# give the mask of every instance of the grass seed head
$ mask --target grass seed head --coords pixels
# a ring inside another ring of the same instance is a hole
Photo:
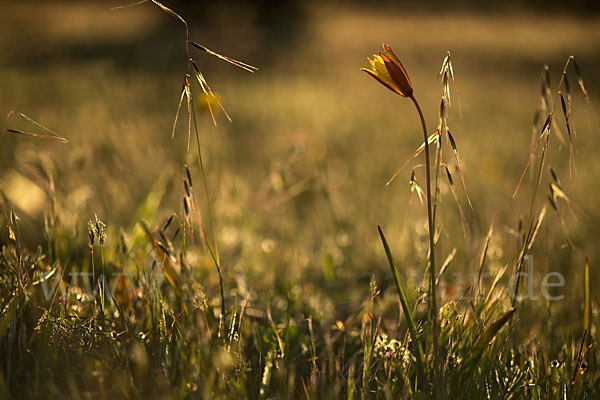
[[[95,215],[95,221],[94,223],[96,232],[95,232],[99,240],[101,246],[103,245],[105,241],[107,236],[106,233],[106,226],[104,222],[99,219],[97,215]]]
[[[91,248],[94,244],[96,235],[96,227],[94,222],[90,220],[89,222],[88,220],[88,231],[89,241],[89,245]]]

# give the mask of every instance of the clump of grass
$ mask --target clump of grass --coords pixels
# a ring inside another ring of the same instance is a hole
[[[373,267],[375,274],[363,292],[350,293],[342,274],[331,268],[333,255],[325,254],[323,264],[328,273],[323,279],[294,279],[298,275],[276,276],[273,289],[249,290],[255,284],[242,271],[227,267],[231,254],[219,254],[199,139],[190,78],[195,76],[204,95],[214,96],[196,62],[190,58],[174,126],[185,97],[188,108],[188,144],[193,124],[198,147],[198,164],[206,196],[197,196],[191,167],[183,164],[180,182],[182,213],[161,209],[161,199],[168,186],[159,180],[138,209],[139,224],[122,228],[95,218],[89,222],[88,241],[80,245],[84,251],[63,254],[54,250],[79,241],[77,236],[54,235],[47,248],[27,246],[19,217],[0,204],[10,244],[0,250],[0,396],[23,398],[330,398],[594,398],[598,396],[593,295],[589,262],[584,265],[583,315],[575,330],[571,330],[557,350],[541,338],[521,340],[515,336],[526,320],[525,304],[517,299],[523,284],[519,279],[511,293],[507,271],[522,273],[547,217],[547,204],[540,206],[539,191],[549,170],[550,203],[568,234],[562,206],[570,207],[574,200],[553,169],[546,168],[551,136],[558,125],[550,109],[536,127],[533,151],[527,166],[535,166],[530,216],[518,231],[519,252],[494,271],[489,285],[482,279],[491,266],[490,254],[498,228],[491,226],[484,237],[472,241],[482,244],[475,257],[476,279],[466,287],[459,287],[446,272],[456,265],[460,239],[451,238],[448,255],[437,269],[436,254],[441,255],[441,211],[444,177],[457,204],[464,237],[470,232],[465,211],[471,208],[455,138],[448,127],[450,88],[454,73],[449,53],[444,59],[440,76],[442,95],[437,131],[430,135],[403,65],[391,53],[379,56],[392,81],[383,82],[395,92],[413,99],[423,126],[423,143],[413,158],[425,151],[427,183],[424,191],[416,180],[421,165],[411,171],[410,190],[427,199],[428,233],[427,273],[421,286],[404,277],[405,267],[393,256],[395,244],[378,225],[378,232],[384,251],[361,268]],[[569,138],[575,134],[567,77],[564,72],[559,96]],[[453,169],[443,157],[443,144],[449,142],[469,208],[460,205]],[[189,46],[245,69],[251,67],[208,50],[186,37],[186,51],[189,57]],[[96,278],[95,241],[101,242],[102,279]],[[160,2],[151,2],[186,26],[188,22]],[[206,229],[201,207],[207,207],[211,229]],[[378,265],[388,263],[389,273],[376,276]],[[349,300],[364,295],[364,302],[356,308]],[[588,95],[577,68],[577,77],[586,100]],[[544,85],[544,94],[550,90],[549,77]],[[266,267],[278,262],[276,253]],[[285,266],[290,270],[299,268],[299,263]],[[261,263],[249,257],[242,263]],[[430,158],[429,147],[435,146],[435,155]],[[98,317],[98,284],[101,302]]]

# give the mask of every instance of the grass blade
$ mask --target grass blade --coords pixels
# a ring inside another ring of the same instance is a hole
[[[581,364],[584,351],[584,345],[586,341],[588,331],[584,329],[583,335],[581,341],[580,349],[579,349],[576,363],[574,367],[573,376],[571,383],[572,386],[575,382],[577,377],[577,373]]]
[[[451,263],[453,261],[456,254],[457,248],[455,247],[447,257],[440,268],[440,270],[436,279],[436,285],[439,285],[439,282],[442,276]]]
[[[591,327],[591,297],[590,282],[589,265],[589,261],[586,256],[584,276],[584,312],[583,325],[584,331],[590,331]]]
[[[490,240],[493,233],[493,223],[489,230],[485,240],[483,249],[480,257],[479,264],[479,268],[477,284],[476,290],[477,294],[477,298],[479,298],[481,287],[481,278],[483,269],[485,265]]]
[[[417,330],[411,307],[410,307],[395,263],[386,239],[380,225],[378,225],[378,231],[384,247],[386,254],[394,279],[399,296],[404,315],[407,322],[410,336],[415,348],[417,368],[419,376],[418,381],[420,382],[424,382],[425,376],[425,359],[422,346],[417,334]]]
[[[475,365],[479,360],[485,351],[485,350],[489,348],[490,344],[500,330],[510,319],[517,309],[514,306],[503,314],[495,321],[479,336],[466,360],[461,367],[461,373],[468,373]]]

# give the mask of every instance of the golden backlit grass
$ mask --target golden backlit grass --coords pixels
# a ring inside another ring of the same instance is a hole
[[[532,185],[529,172],[516,198],[511,198],[530,154],[533,116],[537,106],[544,63],[549,65],[554,89],[567,56],[575,55],[595,108],[599,86],[600,25],[597,16],[457,13],[363,9],[329,5],[307,10],[294,40],[280,41],[265,36],[254,15],[218,7],[210,16],[187,14],[191,40],[261,68],[253,76],[209,56],[194,59],[233,120],[232,124],[215,108],[218,127],[213,126],[206,104],[196,104],[208,189],[212,198],[226,293],[218,294],[219,279],[207,255],[193,257],[211,308],[218,309],[219,297],[225,297],[229,310],[241,304],[258,327],[252,338],[274,334],[275,349],[287,347],[281,340],[290,340],[305,364],[289,373],[310,377],[316,364],[316,339],[322,359],[336,360],[331,347],[304,325],[314,318],[318,332],[346,332],[353,339],[378,325],[361,314],[365,309],[383,316],[381,331],[401,336],[404,330],[398,328],[398,298],[376,228],[381,223],[412,303],[416,303],[428,248],[426,209],[410,191],[411,170],[421,159],[417,158],[387,188],[384,184],[421,144],[421,127],[412,110],[359,71],[382,41],[391,44],[406,66],[430,128],[437,126],[441,87],[436,78],[447,51],[451,52],[455,75],[448,124],[460,152],[461,163],[473,210],[459,184],[455,186],[470,229],[466,236],[450,188],[443,184],[438,220],[442,227],[436,251],[445,272],[439,290],[441,301],[458,297],[468,287],[464,273],[510,271],[519,250],[517,243],[519,220],[528,223]],[[180,217],[169,229],[184,221],[183,164],[189,164],[198,191],[201,175],[194,148],[187,153],[187,116],[182,115],[173,141],[171,133],[186,67],[185,31],[179,22],[149,4],[109,11],[111,4],[3,4],[0,19],[0,115],[20,111],[69,139],[68,145],[9,133],[0,137],[0,188],[10,202],[1,205],[20,214],[23,240],[31,250],[48,242],[45,232],[54,232],[47,254],[76,269],[89,269],[86,223],[96,214],[108,225],[107,259],[130,272],[149,269],[143,256],[119,259],[118,237],[145,237],[137,221],[145,220],[158,259],[167,253],[155,243],[156,231],[175,212]],[[598,291],[588,290],[600,258],[595,242],[600,214],[595,206],[600,167],[596,151],[600,138],[596,119],[579,94],[575,77],[571,78],[576,169],[569,175],[569,142],[560,145],[554,136],[546,162],[560,179],[572,209],[561,203],[560,217],[549,208],[534,250],[537,289],[545,272],[558,271],[566,276],[565,299],[550,306],[542,301],[524,303],[518,313],[520,321],[513,334],[525,353],[542,341],[548,362],[581,337],[584,261],[588,256],[591,279],[586,277],[586,317],[599,301]],[[277,357],[272,348],[257,353],[261,360],[244,360],[261,368],[247,374],[268,389],[267,364]],[[498,331],[511,315],[493,311],[484,332]],[[27,131],[38,127],[12,117],[0,127]],[[231,359],[198,355],[227,371]],[[537,213],[549,193],[543,184],[538,195]],[[426,320],[422,307],[415,308],[416,321]],[[207,205],[199,194],[199,212],[207,214]],[[55,222],[55,230],[44,228],[44,217]],[[248,386],[239,393],[259,393],[261,388]],[[165,305],[178,297],[165,289]],[[424,184],[423,167],[415,169],[419,183]],[[555,119],[565,134],[559,105]],[[357,361],[339,370],[362,369]],[[7,232],[1,231],[0,243],[10,243]],[[368,285],[373,275],[381,290]],[[547,327],[547,338],[534,333]],[[278,383],[293,378],[274,375]],[[484,273],[485,288],[493,282]],[[209,316],[205,326],[215,326]]]

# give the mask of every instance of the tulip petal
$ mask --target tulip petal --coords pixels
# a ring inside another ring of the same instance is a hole
[[[399,90],[400,94],[405,97],[411,96],[413,90],[411,85],[406,76],[403,72],[401,68],[386,56],[383,56],[386,68],[391,80]]]
[[[397,88],[394,87],[387,82],[379,76],[377,72],[375,71],[364,68],[360,69],[366,72],[378,81],[389,89],[398,94],[402,95]]]

